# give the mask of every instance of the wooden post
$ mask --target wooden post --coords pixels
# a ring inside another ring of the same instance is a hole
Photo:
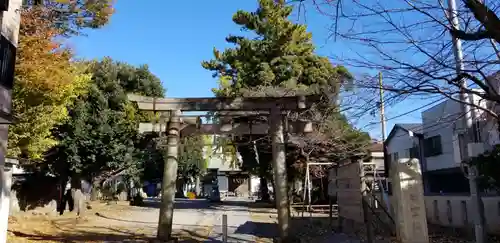
[[[343,232],[343,228],[344,220],[340,212],[342,208],[339,205],[339,196],[338,198],[339,192],[338,193],[339,188],[339,184],[338,181],[339,171],[338,167],[339,165],[337,164],[334,169],[335,171],[335,186],[336,190],[335,195],[336,193],[337,207],[337,215],[338,221],[337,228],[338,232]]]
[[[222,217],[222,241],[223,243],[227,243],[228,241],[228,229],[227,214],[223,214]]]
[[[172,111],[168,125],[167,153],[165,161],[162,188],[162,195],[159,218],[158,232],[157,236],[159,240],[167,241],[167,242],[172,240],[171,238],[174,206],[176,185],[178,164],[178,147],[180,123],[180,119],[181,111]]]
[[[301,216],[304,217],[304,211],[305,211],[307,207],[306,206],[306,197],[308,189],[308,181],[309,169],[309,165],[310,164],[306,163],[306,172],[303,185],[303,194],[302,209]]]
[[[368,204],[367,197],[363,196],[362,199],[363,214],[365,227],[366,227],[366,235],[367,243],[373,243],[374,238],[372,226],[371,213],[370,209]]]
[[[279,108],[277,107],[271,110],[271,115],[270,120],[271,124],[272,150],[272,162],[274,173],[274,178],[275,186],[274,188],[276,197],[275,200],[278,213],[279,234],[282,242],[286,242],[289,236],[290,216],[288,193],[287,174],[285,151],[284,136],[283,132],[284,130]]]
[[[366,229],[366,233],[367,241],[369,243],[373,243],[374,241],[374,234],[372,224],[372,213],[370,209],[368,194],[368,190],[366,182],[366,177],[363,162],[359,160],[360,168],[360,174],[361,188],[362,198],[361,196],[362,202],[363,218]]]
[[[333,217],[333,201],[332,196],[329,195],[329,224],[330,228],[332,227]]]

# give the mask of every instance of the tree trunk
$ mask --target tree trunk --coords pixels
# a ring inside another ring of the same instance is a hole
[[[93,180],[92,178],[92,186],[90,198],[91,201],[94,201],[98,200],[99,196],[99,192],[100,184],[98,179],[94,178]]]
[[[276,183],[272,177],[271,179],[271,183],[273,196],[273,200],[276,200],[276,185],[275,185]]]
[[[270,197],[268,188],[267,184],[268,184],[267,178],[261,176],[260,178],[260,182],[259,189],[261,197],[261,201],[268,202],[270,201]]]

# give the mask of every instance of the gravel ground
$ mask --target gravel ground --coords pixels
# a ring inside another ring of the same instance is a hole
[[[93,205],[93,209],[87,212],[83,218],[77,218],[73,213],[53,216],[36,213],[25,213],[9,219],[9,229],[8,242],[22,243],[27,242],[147,242],[156,235],[158,216],[158,201],[147,201],[147,207],[132,207],[122,203],[110,205],[102,204]],[[246,202],[236,202],[227,201],[220,204],[214,205],[202,200],[179,200],[176,206],[173,229],[175,235],[180,238],[182,242],[222,242],[222,215],[226,214],[228,218],[228,228],[229,242],[271,242],[277,237],[276,210],[262,207]],[[326,217],[303,218],[295,216],[292,221],[291,231],[297,242],[305,242],[324,243],[328,242],[347,243],[359,243],[364,242],[360,236],[364,235],[362,228],[356,235],[339,234],[333,231]],[[455,232],[451,232],[435,226],[430,226],[430,243],[462,243],[475,242],[465,239]],[[396,242],[389,239],[383,239],[379,237],[376,243]],[[498,239],[493,238],[488,242],[493,243],[499,242]]]

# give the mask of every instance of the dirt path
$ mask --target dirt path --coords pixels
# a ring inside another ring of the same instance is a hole
[[[112,205],[107,205],[103,203],[94,203],[92,209],[87,211],[83,217],[79,218],[73,213],[66,213],[62,216],[56,215],[35,214],[31,212],[22,213],[9,218],[9,223],[8,242],[86,242],[95,242],[118,241],[133,240],[129,242],[147,242],[151,236],[139,225],[131,227],[134,224],[122,222],[114,222],[98,216],[99,213],[107,213],[111,214],[127,212],[130,207],[123,203]]]
[[[30,212],[11,217],[9,223],[9,242],[133,242],[147,242],[156,236],[159,211],[157,202],[152,201],[145,207],[132,207],[122,203],[107,205],[103,203],[94,203],[92,209],[87,211],[81,219],[71,212],[61,216],[35,215]],[[265,227],[273,224],[276,219],[268,216],[272,213],[253,210],[243,205],[212,205],[203,200],[181,200],[176,203],[176,208],[174,213],[173,234],[179,238],[179,242],[221,242],[222,234],[222,214],[228,215],[228,224],[229,242],[272,242],[270,238],[276,237],[272,232],[272,227]]]

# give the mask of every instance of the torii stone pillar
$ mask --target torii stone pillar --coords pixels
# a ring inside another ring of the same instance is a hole
[[[173,111],[170,120],[168,130],[169,137],[162,192],[162,201],[158,234],[159,240],[173,241],[169,238],[172,231],[172,225],[174,202],[174,198],[177,164],[177,145],[179,138],[179,133],[181,128],[179,116],[181,111],[268,111],[273,112],[272,125],[273,128],[271,134],[273,138],[273,160],[278,212],[278,219],[281,240],[285,242],[288,237],[289,222],[290,216],[288,204],[285,151],[284,146],[283,126],[280,115],[280,110],[286,111],[291,110],[301,110],[310,107],[321,100],[320,96],[277,97],[273,98],[267,97],[260,97],[244,98],[242,97],[230,98],[159,98],[147,97],[130,94],[128,96],[129,100],[137,102],[139,110],[160,111]]]
[[[172,229],[176,186],[178,163],[178,145],[181,126],[180,119],[181,112],[177,110],[171,112],[169,119],[167,131],[167,152],[164,165],[164,169],[161,193],[162,193],[159,217],[158,233],[157,238],[167,242],[172,241],[171,237]]]
[[[272,142],[272,158],[273,172],[275,184],[275,188],[274,188],[276,197],[275,200],[278,213],[279,231],[281,242],[287,242],[289,235],[290,217],[290,213],[288,195],[287,171],[285,151],[284,134],[283,124],[279,108],[277,107],[271,110],[270,123]]]
[[[423,187],[422,178],[419,161],[416,159],[399,159],[401,160],[391,162],[390,171],[392,184],[393,200],[393,207],[394,207],[397,236],[401,243],[428,243],[429,241],[426,214]]]

